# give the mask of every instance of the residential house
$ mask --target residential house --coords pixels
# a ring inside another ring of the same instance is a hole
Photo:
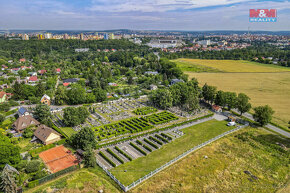
[[[173,85],[180,82],[185,82],[183,80],[177,79],[172,79],[171,81],[171,85]]]
[[[36,120],[30,115],[26,115],[28,116],[23,116],[18,118],[13,124],[12,127],[18,132],[20,132],[18,133],[25,131],[23,130],[33,125],[38,126],[40,123]]]
[[[37,76],[37,72],[29,72],[28,74],[31,76]]]
[[[145,74],[152,75],[157,75],[160,74],[156,71],[146,71]]]
[[[67,87],[71,84],[68,82],[67,83],[63,83],[63,86]]]
[[[28,82],[30,83],[34,83],[38,81],[38,80],[37,76],[31,76],[30,78],[29,76]]]
[[[26,62],[26,59],[25,58],[21,58],[20,60],[19,58],[19,62]]]
[[[80,79],[75,78],[71,78],[69,79],[65,79],[64,78],[63,83],[74,83],[78,81]]]
[[[19,117],[26,116],[30,115],[30,113],[26,108],[22,107],[20,107],[17,113]]]
[[[212,105],[212,110],[219,113],[222,112],[222,108],[220,106],[216,105]]]
[[[57,68],[56,71],[57,74],[60,74],[61,73],[61,69],[59,68]]]
[[[34,133],[35,137],[37,138],[45,145],[51,144],[60,140],[61,139],[61,135],[57,132],[51,128],[48,127],[44,125],[39,125],[37,129]]]
[[[48,71],[44,70],[40,70],[37,72],[41,75],[43,75]]]
[[[18,74],[18,71],[21,69],[19,68],[12,68],[11,71],[11,73]]]
[[[2,103],[6,101],[7,97],[6,92],[2,91],[0,93],[0,103]]]
[[[51,103],[51,101],[49,100],[51,100],[49,96],[45,94],[46,95],[42,95],[44,96],[42,97],[40,102],[43,104],[50,105]]]

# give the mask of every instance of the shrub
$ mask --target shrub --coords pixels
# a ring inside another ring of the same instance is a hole
[[[160,145],[163,145],[163,143],[155,138],[151,136],[149,136],[149,140],[150,139],[154,141]]]
[[[114,157],[121,163],[123,164],[124,162],[121,158],[114,153],[111,149],[107,148],[107,152],[109,153]]]
[[[146,156],[147,154],[147,153],[134,144],[131,142],[130,141],[130,145],[135,148],[135,149],[141,153]]]
[[[144,138],[144,141],[156,149],[158,149],[158,146],[150,141],[148,139]]]
[[[168,138],[169,140],[173,140],[171,139],[173,138],[168,135],[164,133],[161,133],[162,136]]]
[[[164,142],[168,143],[170,142],[166,139],[157,134],[155,134],[155,138],[156,137]]]
[[[125,156],[128,160],[132,161],[132,158],[120,149],[116,146],[115,145],[115,149],[121,154]]]
[[[40,169],[40,162],[36,160],[31,160],[33,161],[28,162],[28,164],[27,164],[25,169],[27,173],[31,173],[36,172]]]
[[[100,151],[99,154],[99,155],[105,159],[108,163],[114,167],[116,167],[116,164],[107,157],[104,153]]]

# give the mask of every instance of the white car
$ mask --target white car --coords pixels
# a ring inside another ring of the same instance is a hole
[[[237,124],[234,122],[230,122],[226,125],[229,126],[235,126]]]

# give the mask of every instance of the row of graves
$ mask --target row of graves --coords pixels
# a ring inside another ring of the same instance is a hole
[[[181,131],[172,129],[167,131],[158,132],[148,135],[143,136],[136,139],[117,144],[102,148],[97,151],[96,157],[99,163],[100,163],[108,169],[116,167],[127,162],[129,162],[140,157],[146,156],[152,152],[159,149],[164,145],[167,144],[180,137],[185,134]]]

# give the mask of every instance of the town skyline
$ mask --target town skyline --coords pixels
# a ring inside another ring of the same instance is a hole
[[[243,0],[232,0],[214,1],[208,0],[204,1],[194,0],[172,0],[168,1],[160,0],[155,1],[149,0],[142,1],[134,0],[128,0],[120,2],[116,1],[92,0],[77,1],[59,0],[48,1],[44,0],[37,1],[33,0],[28,3],[18,0],[11,2],[0,0],[0,15],[1,19],[0,24],[2,30],[20,29],[27,30],[47,30],[51,29],[56,30],[109,30],[124,29],[147,30],[163,30],[200,31],[231,30],[246,30],[249,28],[254,31],[285,31],[290,30],[289,16],[290,2],[285,0],[273,1],[257,0],[253,1]],[[249,22],[249,9],[277,9],[277,22]]]

